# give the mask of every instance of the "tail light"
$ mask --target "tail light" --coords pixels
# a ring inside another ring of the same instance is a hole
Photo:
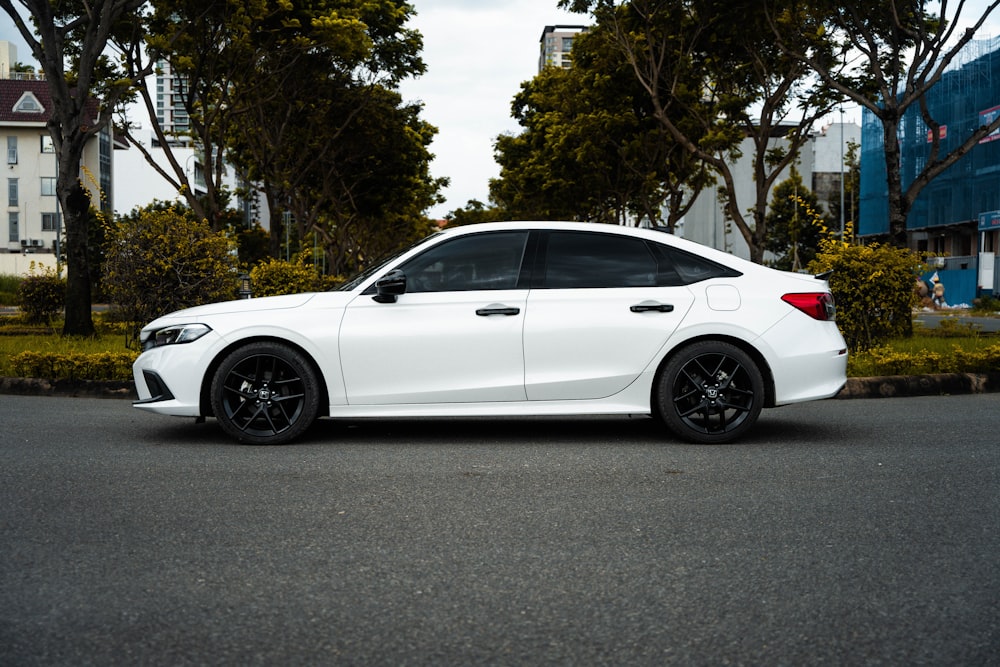
[[[836,311],[834,299],[830,292],[809,292],[807,293],[791,293],[783,295],[781,299],[802,312],[817,320],[824,321],[830,321],[835,320]]]

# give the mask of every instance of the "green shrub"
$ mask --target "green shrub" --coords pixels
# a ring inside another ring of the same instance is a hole
[[[919,257],[909,250],[879,244],[856,245],[829,238],[821,242],[819,253],[808,269],[817,273],[832,271],[829,283],[837,304],[837,323],[851,351],[865,350],[880,345],[893,338],[910,334],[912,330],[912,311],[918,300],[914,287],[921,264]]]
[[[46,324],[61,311],[65,304],[66,288],[66,280],[58,276],[54,270],[45,267],[37,274],[36,267],[32,264],[30,274],[22,279],[17,291],[17,304],[21,311],[26,322],[30,324]]]
[[[127,343],[134,344],[139,328],[147,322],[163,314],[188,307],[236,298],[238,266],[234,245],[224,233],[212,231],[207,222],[196,220],[172,209],[161,210],[150,208],[108,224],[105,239],[104,287],[109,299],[123,318],[133,324]]]
[[[994,296],[984,296],[973,299],[973,302],[971,312],[978,314],[995,314],[1000,313],[1000,299]]]

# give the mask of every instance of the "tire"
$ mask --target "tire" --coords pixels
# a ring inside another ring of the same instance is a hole
[[[678,351],[665,366],[659,380],[655,399],[660,417],[674,434],[687,441],[703,444],[716,444],[734,441],[746,433],[757,422],[765,397],[764,382],[759,368],[750,356],[734,345],[719,341],[705,341],[693,344]]]
[[[211,388],[211,402],[215,417],[225,432],[242,442],[261,445],[277,445],[287,443],[302,435],[318,417],[320,392],[316,373],[307,359],[298,351],[284,344],[273,342],[255,342],[236,349],[223,360],[213,377]]]

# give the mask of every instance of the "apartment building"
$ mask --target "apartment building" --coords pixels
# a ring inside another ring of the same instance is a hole
[[[540,38],[540,52],[538,66],[539,73],[546,67],[553,66],[563,68],[569,68],[572,64],[571,52],[574,40],[582,32],[586,30],[587,26],[577,25],[546,25]]]
[[[56,193],[58,168],[53,142],[46,125],[54,107],[48,84],[41,78],[11,71],[17,60],[15,45],[0,40],[0,69],[6,76],[0,79],[0,141],[5,149],[5,177],[6,193],[4,222],[6,229],[0,232],[0,252],[17,253],[52,253],[57,251],[62,229],[61,211]],[[113,136],[111,128],[106,128],[89,141],[85,149],[80,179],[90,192],[92,202],[106,210],[112,210],[112,164]],[[92,104],[93,122],[97,122],[98,109],[96,102]]]

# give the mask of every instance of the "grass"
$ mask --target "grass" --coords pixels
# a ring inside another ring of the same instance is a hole
[[[115,353],[128,352],[125,343],[125,338],[120,326],[104,323],[100,317],[95,317],[95,328],[99,331],[96,337],[62,337],[61,333],[62,321],[54,321],[50,326],[24,325],[17,316],[0,316],[0,377],[16,376],[13,370],[12,358],[23,352],[62,354],[82,354],[86,355],[110,352]]]
[[[21,277],[7,274],[0,274],[0,306],[12,306],[16,304],[17,289],[21,281]]]

